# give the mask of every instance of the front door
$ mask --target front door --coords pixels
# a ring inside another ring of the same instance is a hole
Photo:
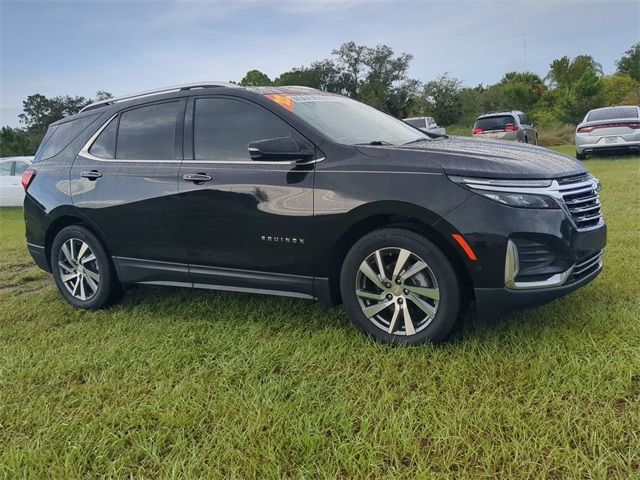
[[[261,106],[247,100],[229,96],[210,96],[191,99],[185,117],[185,158],[179,173],[181,228],[192,280],[196,286],[233,286],[235,290],[264,290],[308,296],[312,295],[312,263],[313,241],[311,237],[313,216],[313,162],[298,163],[291,161],[254,162],[249,155],[248,144],[254,141],[291,135],[301,142],[307,142],[292,127],[274,113]]]

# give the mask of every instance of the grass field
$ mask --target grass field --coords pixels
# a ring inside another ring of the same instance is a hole
[[[25,248],[21,209],[0,210],[0,478],[456,478],[595,478],[640,478],[640,256],[640,157],[590,159],[585,164],[604,184],[602,196],[609,234],[604,273],[588,287],[550,305],[485,324],[470,316],[453,342],[439,347],[394,348],[377,345],[356,332],[341,309],[326,309],[313,302],[238,294],[145,287],[130,292],[119,306],[95,313],[75,310],[61,300],[49,275],[35,268]]]

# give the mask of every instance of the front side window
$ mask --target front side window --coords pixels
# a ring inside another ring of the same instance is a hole
[[[152,160],[169,160],[174,158],[174,146],[179,107],[179,101],[159,104],[150,105],[123,112],[120,117],[115,152],[115,159]],[[101,147],[108,153],[111,147],[109,138],[105,138]]]
[[[292,130],[290,126],[278,117],[261,106],[234,99],[222,98],[201,98],[195,100],[194,119],[194,157],[198,160],[228,161],[229,162],[250,160],[248,145],[254,141],[279,137],[292,136]]]

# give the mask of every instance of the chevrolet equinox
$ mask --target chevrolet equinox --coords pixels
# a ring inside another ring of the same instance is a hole
[[[229,84],[211,82],[166,88],[97,102],[50,126],[31,165],[22,176],[27,246],[37,265],[52,273],[61,295],[74,306],[93,310],[118,302],[128,284],[149,284],[261,293],[316,299],[328,305],[344,304],[353,325],[381,342],[408,344],[444,341],[468,307],[473,306],[477,315],[494,317],[515,308],[544,303],[575,290],[593,280],[601,271],[606,232],[599,200],[599,182],[576,160],[540,147],[487,140],[432,136],[364,104],[339,95],[302,87],[241,87]]]

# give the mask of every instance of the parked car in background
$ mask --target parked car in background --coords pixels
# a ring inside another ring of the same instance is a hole
[[[514,110],[513,111],[497,112],[491,112],[483,114],[476,119],[472,132],[474,137],[496,140],[496,139],[514,141],[533,144],[537,144],[538,136],[537,131],[524,112]]]
[[[575,138],[576,150],[576,158],[580,160],[586,159],[587,155],[599,152],[617,152],[632,151],[640,153],[640,106],[615,106],[595,109],[588,112],[581,123],[577,126]]]
[[[584,286],[600,273],[607,232],[598,197],[599,183],[581,162],[549,150],[499,141],[481,141],[460,137],[433,137],[376,109],[343,96],[304,87],[243,87],[233,84],[210,82],[173,87],[95,102],[76,114],[52,124],[23,180],[27,247],[38,266],[52,273],[62,297],[77,308],[96,309],[115,303],[123,293],[122,285],[137,283],[260,293],[317,299],[329,305],[343,303],[355,327],[383,342],[409,344],[445,340],[471,303],[480,317],[495,317],[512,308],[547,302]]]
[[[10,157],[0,158],[0,207],[15,206],[22,206],[24,198],[24,190],[21,185],[21,178],[23,173],[32,162],[33,157],[21,156],[19,157]]]
[[[446,131],[444,127],[439,127],[433,117],[409,117],[402,120],[409,124],[421,130],[428,133],[433,133],[439,135],[446,135]]]

